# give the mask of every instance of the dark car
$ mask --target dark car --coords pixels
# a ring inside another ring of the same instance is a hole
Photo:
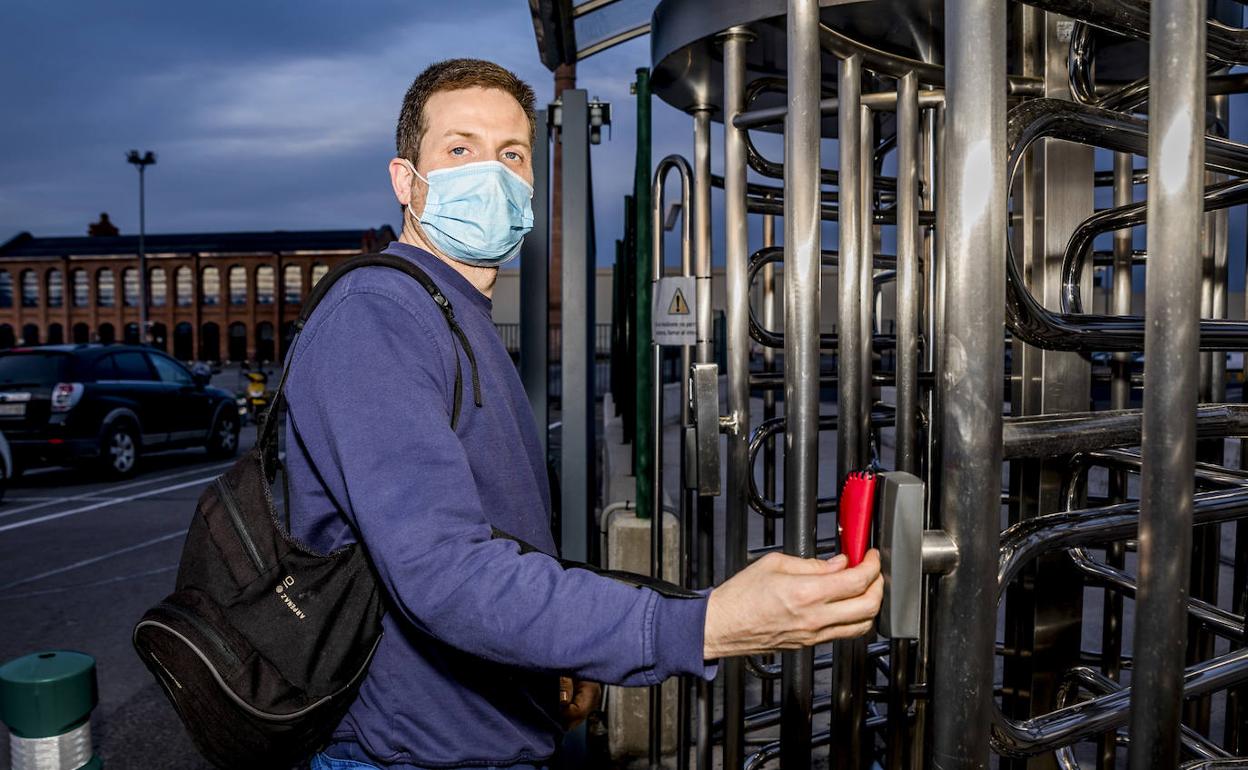
[[[182,363],[153,348],[118,345],[52,345],[0,351],[0,429],[9,440],[17,468],[85,462],[94,463],[109,475],[119,478],[133,473],[142,452],[203,445],[212,456],[232,457],[238,449],[239,417],[232,393],[209,386],[207,374],[194,375]]]

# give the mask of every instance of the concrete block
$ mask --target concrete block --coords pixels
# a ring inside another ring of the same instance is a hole
[[[647,755],[649,746],[649,689],[608,686],[606,694],[608,738],[612,759],[621,760]],[[618,510],[604,523],[607,533],[606,564],[608,568],[650,575],[651,521],[637,518],[634,510]],[[666,513],[663,522],[664,556],[662,574],[665,579],[678,583],[681,568],[679,549],[679,524],[676,515]],[[662,727],[663,734],[662,749],[665,754],[676,752],[678,679],[670,679],[662,685],[663,698]]]

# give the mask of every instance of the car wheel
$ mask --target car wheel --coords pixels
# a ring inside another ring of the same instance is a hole
[[[111,478],[123,478],[132,475],[137,468],[139,453],[139,444],[137,432],[129,423],[119,422],[111,425],[105,432],[101,448],[101,469]]]
[[[235,456],[239,446],[239,437],[240,427],[238,418],[232,414],[227,407],[218,417],[211,432],[206,446],[210,457],[226,458]]]

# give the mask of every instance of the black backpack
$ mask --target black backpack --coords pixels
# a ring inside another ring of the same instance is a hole
[[[134,629],[133,642],[140,657],[160,682],[200,752],[217,766],[231,769],[288,767],[321,747],[353,701],[380,640],[383,598],[363,548],[354,543],[330,554],[317,554],[291,537],[278,521],[272,490],[278,468],[277,429],[285,382],[290,370],[289,358],[255,446],[202,493],[185,541],[174,592],[144,614]],[[431,279],[413,263],[396,255],[378,254],[351,258],[319,280],[295,324],[295,340],[317,305],[337,280],[351,270],[376,264],[403,271],[419,282],[436,302],[471,364],[474,395],[479,406],[480,392],[474,355],[448,301]],[[461,404],[462,375],[457,367],[452,427],[458,422]]]
[[[381,637],[382,594],[363,547],[356,543],[329,554],[317,554],[292,538],[278,520],[272,490],[278,468],[276,427],[290,365],[288,358],[256,446],[204,490],[187,534],[173,593],[145,613],[134,629],[133,642],[140,657],[159,681],[201,754],[220,768],[273,768],[294,766],[324,745],[356,696]],[[475,404],[482,405],[476,359],[447,299],[428,276],[408,260],[387,254],[355,256],[318,281],[296,322],[294,340],[331,286],[350,270],[375,264],[400,270],[417,280],[437,303],[470,364]],[[565,568],[584,568],[633,585],[650,587],[670,597],[697,598],[699,594],[649,577],[560,560]],[[463,380],[457,355],[452,427],[456,427],[461,409]],[[523,554],[539,550],[495,528],[492,537],[516,540]]]

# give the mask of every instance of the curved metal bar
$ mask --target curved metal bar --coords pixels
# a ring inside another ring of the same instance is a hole
[[[863,68],[876,73],[899,79],[912,72],[916,75],[921,83],[942,87],[945,82],[945,68],[940,65],[922,61],[879,49],[862,42],[855,40],[825,24],[820,23],[820,43],[824,49],[843,59],[856,54],[862,56]],[[1039,96],[1043,94],[1043,82],[1041,78],[1008,74],[1007,81],[1008,94],[1012,96]]]
[[[1144,337],[1144,319],[1137,316],[1074,315],[1054,313],[1041,305],[1027,289],[1014,256],[1012,238],[1007,244],[1006,318],[1010,329],[1027,343],[1046,349],[1086,351],[1092,350],[1123,351],[1142,350]],[[1133,154],[1148,155],[1147,122],[1128,115],[1054,99],[1029,100],[1009,111],[1007,132],[1010,150],[1009,175],[1011,183],[1029,147],[1042,137],[1056,138]],[[1205,136],[1206,168],[1241,176],[1248,176],[1248,146],[1211,136]],[[1204,319],[1201,323],[1201,348],[1211,350],[1239,349],[1248,347],[1248,322]]]
[[[1121,689],[1121,685],[1100,672],[1085,666],[1076,666],[1068,671],[1058,691],[1057,702],[1060,709],[1073,704],[1074,698],[1081,687],[1100,695],[1116,692]],[[1201,760],[1218,759],[1229,757],[1229,753],[1206,739],[1197,732],[1186,726],[1181,726],[1182,740],[1184,747]],[[1056,749],[1056,758],[1059,766],[1064,770],[1079,770],[1079,765],[1076,759],[1071,744]],[[1118,735],[1120,745],[1125,745],[1129,743],[1125,736]]]
[[[1070,237],[1063,257],[1062,272],[1061,307],[1063,314],[1084,314],[1081,292],[1078,279],[1087,256],[1091,253],[1095,238],[1100,234],[1143,224],[1146,220],[1147,201],[1140,201],[1129,205],[1101,210],[1084,220]],[[1248,202],[1248,180],[1236,180],[1208,186],[1204,195],[1204,212],[1219,210]]]
[[[1009,583],[1013,581],[1028,562],[1048,551],[1135,538],[1137,534],[1139,503],[1133,502],[1043,515],[1022,521],[1002,531],[998,575],[998,602]],[[1194,496],[1194,525],[1209,524],[1248,518],[1248,488],[1204,492]]]
[[[1019,0],[1025,4],[1074,18],[1110,32],[1148,41],[1150,35],[1150,0]],[[1217,20],[1209,19],[1206,23],[1206,54],[1208,58],[1227,64],[1248,63],[1248,30],[1231,27]]]
[[[1238,470],[1203,462],[1196,462],[1195,467],[1196,482],[1215,489],[1248,486],[1248,471]],[[1142,458],[1139,454],[1119,449],[1110,449],[1101,451],[1090,452],[1083,456],[1085,462],[1111,468],[1117,468],[1138,473],[1142,466]]]
[[[1202,600],[1189,597],[1187,601],[1187,610],[1190,615],[1207,628],[1223,638],[1242,643],[1245,639],[1244,625],[1245,620],[1244,616],[1235,614]],[[1135,597],[1137,590],[1137,583],[1128,573],[1093,559],[1084,548],[1071,548],[1066,552],[1076,566],[1096,583],[1110,588],[1130,597]]]
[[[1059,747],[1121,727],[1128,722],[1132,688],[1126,688],[1063,708],[1047,714],[1018,722],[1004,718],[999,709],[994,709],[991,737],[993,748],[1000,754],[1015,757],[1024,757],[1054,750]],[[1248,680],[1248,649],[1242,649],[1185,669],[1183,680],[1183,698],[1190,698],[1214,692]]]
[[[784,416],[760,422],[751,435],[749,445],[749,466],[752,470],[758,453],[769,438],[784,431],[786,423]],[[759,492],[753,472],[748,474],[749,482],[749,500],[751,508],[766,518],[780,519],[784,517],[784,508],[782,503],[764,499]],[[891,427],[894,423],[894,416],[892,411],[882,404],[877,404],[878,411],[872,411],[871,422],[873,428]],[[819,415],[818,426],[819,431],[836,431],[838,427],[837,415]],[[836,511],[836,498],[821,498],[816,501],[816,512],[827,513]]]
[[[1082,104],[1117,111],[1128,111],[1147,101],[1148,89],[1148,78],[1141,78],[1121,86],[1101,96],[1096,93],[1093,71],[1095,60],[1095,40],[1092,27],[1085,22],[1077,21],[1072,32],[1068,60],[1068,71],[1071,93],[1075,101]]]
[[[752,288],[757,275],[762,268],[769,264],[783,261],[784,247],[772,246],[761,248],[751,256],[748,269],[748,285]],[[764,327],[755,314],[751,305],[748,312],[750,337],[762,345],[775,348],[783,348],[783,334]],[[838,252],[825,250],[821,252],[821,267],[838,267]],[[825,350],[835,350],[837,343],[837,335],[833,333],[821,334],[820,347]],[[896,267],[896,257],[891,255],[875,255],[874,260],[875,265],[881,267]],[[883,343],[886,338],[882,336],[878,340]]]

